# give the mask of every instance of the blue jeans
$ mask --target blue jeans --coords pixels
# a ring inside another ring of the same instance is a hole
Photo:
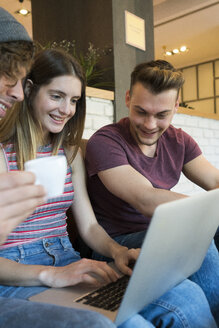
[[[147,328],[155,326],[163,328],[167,327],[182,328],[216,328],[215,322],[210,312],[209,306],[202,290],[193,282],[185,280],[184,282],[174,288],[157,301],[144,308],[141,312],[125,322],[118,328],[139,328],[143,327]],[[62,238],[52,238],[43,240],[38,242],[16,247],[6,250],[0,251],[0,255],[15,261],[26,264],[37,264],[46,265],[63,266],[80,259],[79,254],[73,249],[69,240],[66,236]],[[37,294],[48,287],[28,287],[0,286],[0,296],[5,296],[11,298],[21,298],[26,299],[33,295]],[[174,303],[171,302],[173,294]],[[187,305],[188,299],[191,302]],[[177,298],[176,295],[182,296]]]
[[[193,283],[193,291],[195,288],[197,295],[197,300],[193,302],[197,303],[199,296],[198,297],[199,292],[202,300],[203,304],[207,303],[210,307],[210,308],[219,327],[219,259],[218,252],[213,242],[212,242],[201,267],[196,273],[174,288],[160,298],[166,301],[171,301],[173,305],[177,303],[179,298],[182,300],[184,297],[184,303],[178,304],[180,310],[185,313],[187,310],[187,308],[191,308],[192,303],[189,296],[189,290],[191,287],[191,280]],[[144,230],[140,232],[133,233],[131,234],[121,235],[113,238],[118,243],[129,248],[137,248],[141,247],[143,241],[146,233]],[[110,260],[94,252],[92,258],[99,260]],[[196,315],[200,316],[201,306],[199,308],[197,307]],[[208,306],[206,305],[206,311],[209,312]],[[151,321],[151,319],[147,316],[148,320]],[[155,326],[157,325],[152,321]],[[157,302],[156,300],[155,305],[155,307]],[[181,286],[184,288],[179,288]],[[151,305],[148,307],[151,308]]]
[[[22,264],[39,265],[54,266],[63,266],[79,260],[80,260],[80,254],[73,249],[68,237],[61,237],[59,238],[48,238],[38,241],[34,243],[30,243],[14,247],[9,248],[4,250],[0,250],[0,257],[4,257]],[[4,297],[13,298],[17,298],[26,299],[47,289],[47,287],[38,286],[24,287],[20,286],[18,287],[10,286],[6,286],[0,285],[0,296]]]
[[[116,327],[109,319],[95,312],[73,309],[46,304],[34,303],[25,300],[49,288],[47,287],[22,287],[6,286],[0,285],[0,327],[23,328],[32,328],[34,321],[34,327],[45,328],[68,327],[81,328],[90,327],[99,328]],[[35,264],[61,266],[80,260],[79,253],[73,249],[68,237],[61,237],[59,238],[48,238],[37,242],[15,247],[0,251],[0,256],[13,260],[19,263],[28,264]],[[154,326],[141,317],[137,315],[127,321],[119,328],[142,328],[140,327],[150,328]]]
[[[212,241],[204,260],[199,270],[191,276],[190,275],[189,279],[194,282],[201,287],[207,299],[218,326],[219,326],[219,254],[214,242]]]
[[[115,325],[107,318],[99,314],[94,312],[81,310],[70,308],[62,307],[44,303],[35,303],[24,300],[18,299],[4,298],[0,297],[0,327],[3,328],[63,328],[115,328]]]

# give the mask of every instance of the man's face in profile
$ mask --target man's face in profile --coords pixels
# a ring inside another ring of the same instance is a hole
[[[1,75],[0,76],[0,118],[3,118],[5,115],[7,110],[11,108],[14,104],[15,103],[23,100],[24,96],[23,89],[23,79],[25,78],[26,74],[26,69],[23,67],[21,67],[16,77],[11,77],[5,74]]]

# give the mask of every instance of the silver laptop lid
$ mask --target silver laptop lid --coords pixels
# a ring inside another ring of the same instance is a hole
[[[165,293],[168,290],[198,270],[201,265],[219,224],[219,189],[202,193],[183,199],[163,204],[156,208],[143,244],[141,252],[122,302],[115,322],[118,325],[142,309],[144,305],[148,304]]]

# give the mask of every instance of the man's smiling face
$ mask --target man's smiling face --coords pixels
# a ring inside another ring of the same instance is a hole
[[[21,67],[18,74],[16,78],[5,75],[7,74],[2,74],[0,77],[0,118],[3,118],[5,115],[7,110],[11,108],[14,104],[15,103],[23,100],[24,96],[23,89],[23,79],[25,78],[26,74],[26,69],[23,67]]]
[[[177,90],[173,89],[162,92],[158,94],[154,94],[152,93],[140,83],[137,83],[133,86],[131,94],[128,90],[126,97],[126,104],[129,110],[130,127],[132,135],[140,147],[141,148],[155,147],[159,138],[165,131],[169,126],[174,115],[178,107]]]

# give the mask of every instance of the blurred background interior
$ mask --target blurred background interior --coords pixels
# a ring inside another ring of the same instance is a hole
[[[129,88],[130,74],[135,65],[143,61],[155,59],[164,59],[169,61],[175,66],[183,71],[185,78],[185,83],[181,91],[181,106],[178,114],[174,116],[173,124],[189,133],[199,144],[206,158],[215,166],[219,168],[219,7],[219,1],[209,0],[94,0],[0,0],[0,5],[7,10],[23,24],[36,42],[42,47],[50,47],[55,44],[76,52],[81,58],[85,67],[91,74],[87,90],[87,113],[83,138],[88,138],[100,127],[118,120],[128,114],[124,104],[125,91]],[[126,43],[125,34],[125,10],[144,20],[145,24],[145,37],[146,49],[142,50]],[[190,183],[183,175],[174,190],[190,194],[201,190]],[[20,9],[26,9],[28,14],[24,15],[19,13]]]

